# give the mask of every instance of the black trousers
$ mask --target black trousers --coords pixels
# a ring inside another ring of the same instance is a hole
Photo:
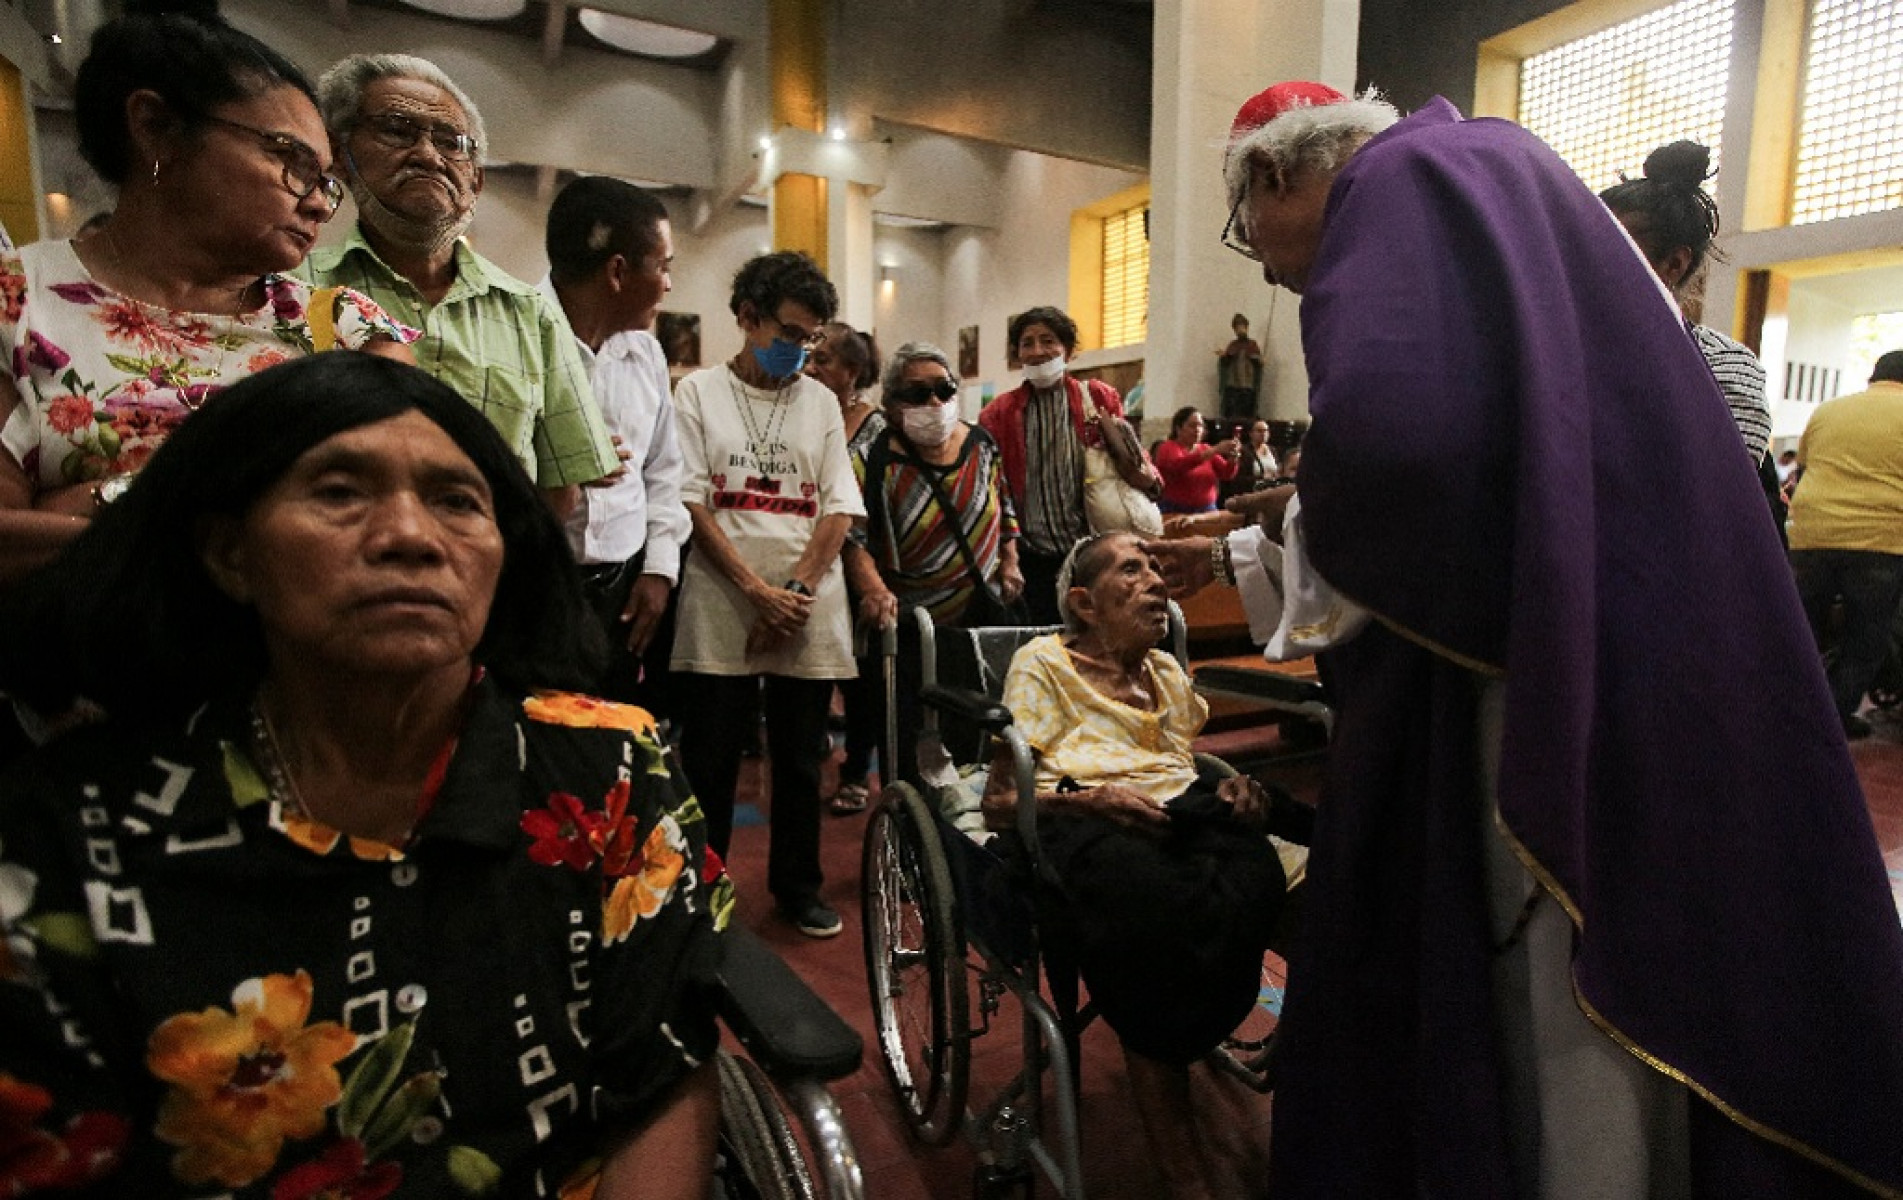
[[[1830,611],[1836,598],[1843,598],[1843,623],[1836,655],[1826,663],[1827,678],[1840,718],[1854,714],[1889,652],[1891,624],[1903,599],[1903,556],[1871,551],[1812,549],[1791,551],[1789,556],[1799,596],[1821,650],[1826,645]]]
[[[818,897],[824,880],[819,857],[821,826],[820,767],[827,750],[826,718],[835,681],[775,676],[720,676],[684,672],[675,676],[682,702],[680,755],[684,771],[707,818],[709,842],[724,858],[732,837],[736,784],[744,749],[757,737],[757,714],[764,713],[771,773],[771,806],[768,889],[781,904],[793,905]]]

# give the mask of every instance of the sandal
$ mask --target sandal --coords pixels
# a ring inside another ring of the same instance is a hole
[[[866,786],[855,784],[844,784],[839,787],[829,803],[829,810],[834,815],[853,815],[864,811],[868,806],[870,794]]]

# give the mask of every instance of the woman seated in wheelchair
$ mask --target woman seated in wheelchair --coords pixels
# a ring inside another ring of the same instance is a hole
[[[1261,784],[1245,777],[1201,779],[1190,748],[1209,712],[1177,660],[1157,647],[1168,627],[1165,583],[1135,535],[1114,532],[1078,542],[1057,581],[1066,632],[1034,639],[1018,651],[1006,677],[1003,700],[1035,756],[1040,852],[1062,883],[1038,894],[1040,940],[1048,955],[1074,961],[1094,1003],[1122,1043],[1139,1114],[1177,1198],[1215,1195],[1189,1115],[1187,1067],[1217,1047],[1247,1016],[1258,995],[1263,954],[1285,895],[1284,872],[1263,831],[1269,802]],[[984,801],[988,825],[1002,832],[1005,856],[1023,854],[1012,833],[1018,799],[1010,754],[1002,751],[993,761]]]

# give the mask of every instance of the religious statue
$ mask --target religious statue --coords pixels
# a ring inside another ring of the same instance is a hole
[[[1234,339],[1219,352],[1220,410],[1224,418],[1253,418],[1257,413],[1257,397],[1261,377],[1262,349],[1249,335],[1249,320],[1239,312],[1232,320]]]

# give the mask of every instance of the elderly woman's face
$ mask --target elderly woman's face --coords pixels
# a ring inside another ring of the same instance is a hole
[[[856,394],[854,383],[857,372],[845,359],[841,352],[842,336],[830,334],[811,352],[804,373],[825,386],[844,402],[850,401]]]
[[[1034,322],[1021,329],[1016,346],[1017,355],[1020,361],[1027,365],[1034,365],[1054,359],[1068,360],[1069,354],[1057,332],[1041,322]]]
[[[203,559],[220,590],[257,610],[274,668],[286,662],[364,676],[415,677],[446,668],[465,669],[486,625],[505,554],[489,488],[481,472],[441,428],[418,411],[335,435],[305,452],[244,517],[209,530]]]
[[[218,107],[204,126],[195,152],[177,167],[180,185],[190,189],[189,225],[215,235],[220,253],[234,270],[259,273],[288,271],[302,262],[332,212],[322,176],[331,169],[330,145],[317,111],[308,98],[295,88],[282,86]],[[293,185],[309,191],[302,199],[292,191]]]
[[[1168,631],[1168,589],[1156,561],[1143,551],[1136,535],[1121,533],[1107,536],[1101,552],[1108,556],[1087,588],[1074,589],[1070,607],[1085,625],[1111,641],[1157,641]],[[1075,591],[1086,592],[1083,598],[1075,597]]]

